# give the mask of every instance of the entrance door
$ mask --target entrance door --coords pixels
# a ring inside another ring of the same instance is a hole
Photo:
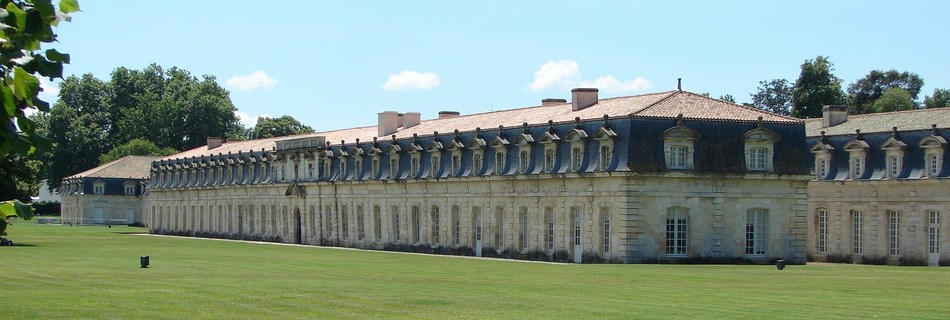
[[[939,211],[931,210],[933,211],[929,211],[929,221],[928,236],[929,234],[928,263],[929,266],[938,266],[940,257],[939,246],[940,248],[940,218]]]
[[[577,208],[572,209],[574,218],[573,225],[573,258],[574,263],[581,263],[583,250],[581,241],[582,237],[581,231],[582,229],[582,216]]]
[[[293,231],[294,243],[298,244],[302,244],[302,230],[301,219],[300,215],[299,208],[294,208],[293,217]]]
[[[482,217],[480,208],[476,207],[477,208],[473,208],[474,217],[475,239],[475,254],[478,258],[482,256]]]

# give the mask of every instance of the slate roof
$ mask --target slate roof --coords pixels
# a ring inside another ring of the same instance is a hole
[[[602,119],[604,115],[615,117],[676,118],[680,113],[687,119],[718,121],[756,121],[760,116],[765,122],[786,123],[802,123],[800,119],[773,114],[760,110],[684,91],[676,90],[656,93],[600,99],[595,105],[573,112],[571,102],[546,106],[537,106],[465,115],[451,118],[422,120],[418,125],[408,128],[400,128],[394,134],[397,139],[408,138],[416,134],[423,136],[431,135],[436,131],[444,135],[450,134],[455,130],[462,132],[473,131],[477,128],[495,129],[502,125],[508,128],[519,127],[526,122],[530,125],[544,125],[550,120],[556,123],[573,121],[577,117],[583,120]],[[391,140],[390,136],[377,137],[377,126],[367,126],[320,132],[290,137],[282,137],[245,141],[228,142],[216,148],[209,150],[204,146],[164,158],[168,159],[198,157],[205,155],[222,154],[253,151],[270,150],[274,147],[277,140],[314,136],[324,136],[329,143],[336,145],[343,139],[348,144],[353,144],[357,138],[364,144],[371,143],[374,136],[381,140]]]
[[[135,178],[140,179],[149,177],[149,170],[153,161],[159,159],[159,157],[143,156],[127,156],[117,160],[79,173],[68,177],[66,179],[87,177],[110,178]]]
[[[827,128],[822,128],[822,118],[805,119],[806,136],[811,137],[818,137],[824,130],[826,136],[843,135],[854,135],[856,129],[860,129],[862,133],[872,133],[891,132],[895,126],[900,131],[931,130],[933,124],[937,124],[937,128],[944,129],[950,128],[950,108],[934,108],[932,109],[924,109],[855,115],[849,115],[846,122]]]

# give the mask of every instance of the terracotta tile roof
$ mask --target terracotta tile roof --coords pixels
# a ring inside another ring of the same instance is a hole
[[[103,165],[79,173],[66,178],[96,177],[105,178],[148,178],[150,168],[153,161],[159,159],[159,157],[143,156],[127,156],[125,157]]]
[[[800,123],[799,119],[773,114],[758,109],[746,107],[688,92],[676,90],[656,93],[601,99],[595,105],[573,112],[571,102],[546,106],[537,106],[465,115],[451,118],[422,120],[418,125],[408,128],[401,128],[394,134],[398,139],[412,137],[414,133],[424,137],[437,131],[441,134],[450,134],[455,130],[462,132],[473,131],[477,128],[494,129],[501,125],[508,127],[518,127],[526,122],[532,125],[546,124],[550,120],[556,122],[571,122],[577,117],[583,120],[600,119],[605,115],[612,117],[625,117],[629,116],[655,118],[675,118],[681,113],[685,118],[718,121],[755,121],[760,117],[769,122]],[[205,147],[201,147],[170,156],[164,159],[199,157],[203,155],[223,154],[252,151],[269,150],[275,146],[275,141],[287,139],[292,137],[280,137],[256,140],[228,142],[216,148],[209,150]],[[364,144],[371,143],[375,136],[381,141],[391,140],[390,136],[377,137],[377,126],[367,126],[312,133],[293,137],[324,136],[330,144],[338,145],[342,139],[348,144],[354,143],[357,138]]]
[[[820,136],[820,132],[825,131],[826,136],[854,134],[856,129],[860,129],[862,133],[868,133],[891,132],[894,126],[900,131],[907,131],[930,130],[935,123],[939,129],[950,129],[950,108],[934,108],[891,112],[855,115],[849,115],[846,122],[827,128],[822,128],[821,118],[805,119],[806,135],[810,137]]]

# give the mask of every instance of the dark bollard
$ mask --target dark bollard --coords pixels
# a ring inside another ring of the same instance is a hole
[[[776,266],[777,270],[783,270],[785,267],[785,261],[782,259],[780,259],[776,261]]]
[[[141,256],[140,258],[140,262],[141,268],[148,268],[149,264],[149,256],[145,255],[147,256]]]

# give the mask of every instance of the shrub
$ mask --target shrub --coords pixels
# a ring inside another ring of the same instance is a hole
[[[473,248],[466,246],[461,246],[457,248],[457,255],[462,256],[475,256],[475,252]]]
[[[505,249],[499,253],[499,257],[509,259],[527,259],[527,257],[523,255],[522,255],[521,251],[516,249],[511,248],[507,248]]]
[[[499,254],[495,248],[489,247],[486,247],[482,248],[481,256],[484,257],[488,257],[495,258],[499,257]]]
[[[551,261],[551,257],[544,251],[540,250],[532,250],[525,253],[524,258],[524,259],[532,261]]]
[[[571,257],[569,253],[565,250],[558,250],[554,252],[552,261],[557,262],[566,263],[571,262]]]
[[[595,264],[604,263],[605,263],[605,259],[597,252],[591,251],[587,251],[582,254],[582,259],[581,263]]]

